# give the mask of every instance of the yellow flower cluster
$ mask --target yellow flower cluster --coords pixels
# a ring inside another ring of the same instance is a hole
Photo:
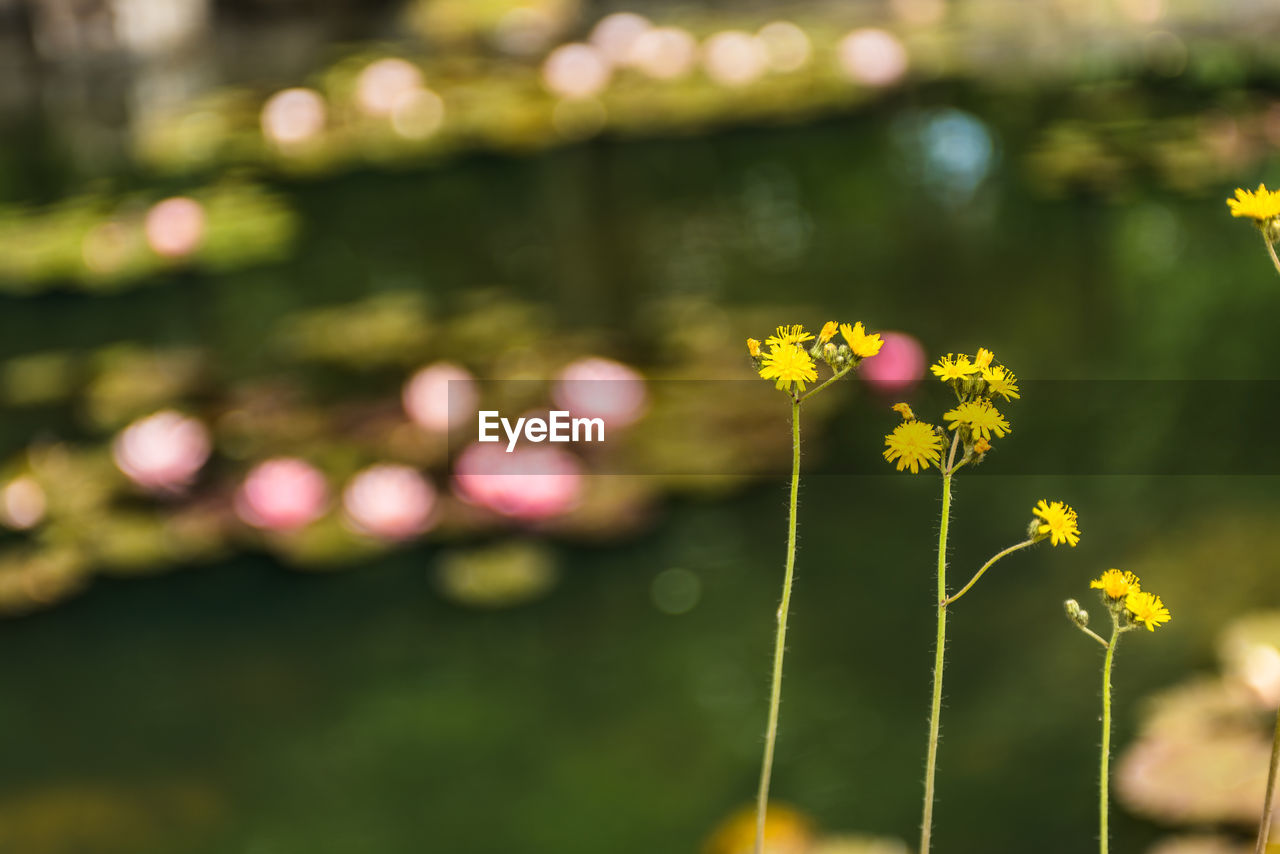
[[[1065,543],[1074,548],[1078,543],[1080,538],[1077,512],[1064,502],[1040,500],[1033,510],[1033,514],[1039,521],[1032,533],[1033,539],[1040,540],[1048,538],[1053,546]]]
[[[946,430],[915,420],[915,415],[905,402],[892,407],[903,415],[904,421],[885,437],[884,459],[896,463],[899,471],[909,468],[914,473],[931,465],[941,468],[942,450],[947,445],[947,432],[954,434],[954,441],[962,442],[965,454],[961,464],[975,458],[979,461],[991,448],[991,438],[1004,438],[1011,430],[1010,423],[993,404],[996,395],[1007,401],[1021,397],[1016,376],[1007,368],[997,363],[993,351],[980,347],[975,355],[948,353],[931,366],[931,371],[941,382],[951,385],[958,399],[957,406],[943,414]]]
[[[1089,587],[1101,590],[1104,598],[1113,611],[1119,612],[1121,608],[1132,625],[1144,625],[1150,632],[1171,619],[1171,614],[1159,596],[1142,590],[1139,579],[1134,573],[1115,569],[1109,569],[1091,582]]]
[[[828,321],[821,329],[813,346],[807,349],[802,345],[816,338],[800,324],[778,326],[774,335],[768,337],[762,346],[758,339],[747,338],[747,350],[759,375],[764,379],[774,381],[777,389],[793,394],[805,391],[806,384],[817,380],[817,360],[822,360],[839,376],[856,367],[861,360],[878,354],[883,344],[880,334],[867,334],[861,321],[852,325]],[[832,342],[838,331],[846,343],[838,346]]]

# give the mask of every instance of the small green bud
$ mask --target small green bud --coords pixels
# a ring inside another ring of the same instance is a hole
[[[1087,627],[1089,620],[1088,612],[1081,608],[1078,602],[1074,599],[1069,599],[1064,602],[1064,606],[1067,617],[1078,626],[1082,628]]]

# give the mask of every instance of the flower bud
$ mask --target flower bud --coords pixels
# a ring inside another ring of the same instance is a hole
[[[1079,604],[1075,599],[1069,599],[1064,602],[1064,606],[1067,618],[1081,628],[1087,627],[1089,620],[1089,615]]]

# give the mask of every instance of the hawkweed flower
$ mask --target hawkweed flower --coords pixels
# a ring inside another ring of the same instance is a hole
[[[1275,251],[1275,243],[1280,237],[1280,191],[1268,190],[1264,184],[1260,184],[1255,192],[1238,187],[1235,191],[1235,197],[1227,200],[1232,217],[1250,219],[1258,229],[1275,268],[1280,272],[1280,258]]]
[[[948,596],[946,559],[953,475],[967,465],[981,463],[992,448],[992,441],[1005,438],[1011,431],[1010,421],[994,406],[993,397],[999,395],[1005,402],[1020,398],[1015,375],[997,360],[992,350],[980,347],[975,355],[948,353],[931,366],[931,374],[954,391],[957,404],[941,416],[946,428],[918,420],[910,405],[902,402],[891,407],[904,419],[885,436],[884,459],[900,470],[915,474],[935,467],[941,475],[942,511],[937,550],[937,620],[933,681],[919,854],[928,854],[930,849],[945,656],[947,607],[962,597],[1002,558],[1049,538],[1054,545],[1064,542],[1074,545],[1080,537],[1076,513],[1061,502],[1041,502],[1032,512],[1037,515],[1042,505],[1049,518],[1037,518],[1021,540],[992,556],[956,594]]]
[[[896,462],[898,472],[908,468],[914,475],[922,469],[940,465],[944,440],[935,427],[920,421],[910,419],[895,427],[893,431],[885,437],[886,450],[882,454],[888,462]]]
[[[763,379],[775,382],[775,388],[786,393],[791,406],[792,454],[787,547],[781,604],[778,610],[769,709],[756,810],[755,854],[762,854],[769,790],[778,723],[786,635],[796,556],[797,514],[800,462],[800,409],[802,403],[853,371],[863,359],[879,353],[881,336],[867,333],[861,322],[851,325],[829,321],[823,325],[816,339],[799,324],[781,326],[761,344],[757,339],[747,338],[747,347],[753,369]],[[819,385],[806,391],[806,384],[819,381],[817,359],[830,367],[831,375]],[[832,340],[839,331],[848,344],[837,346]],[[807,351],[802,345],[809,341],[815,342]],[[935,465],[941,451],[933,451]]]
[[[962,354],[958,356],[947,354],[930,368],[931,372],[943,382],[951,382],[966,379],[979,369],[972,363],[967,355]]]
[[[1034,525],[1033,539],[1037,541],[1049,538],[1053,547],[1067,542],[1072,548],[1078,544],[1080,537],[1077,514],[1071,507],[1060,501],[1049,502],[1041,499],[1032,512],[1040,521]]]
[[[799,344],[809,340],[813,340],[814,336],[806,331],[801,324],[778,326],[774,335],[766,339],[766,345],[771,348],[785,344]]]
[[[975,439],[984,439],[989,441],[992,435],[1002,438],[1010,432],[1010,424],[986,397],[965,401],[943,415],[944,420],[954,423],[948,424],[948,429],[953,430],[963,428],[969,431]]]
[[[817,371],[813,357],[796,343],[783,343],[773,346],[763,358],[758,373],[763,379],[775,380],[776,389],[790,392],[793,385],[800,391],[804,391],[806,382],[813,382],[817,380]]]
[[[993,396],[998,394],[1007,401],[1020,397],[1016,376],[1012,372],[1001,366],[994,366],[981,368],[981,378],[986,387],[987,393]]]
[[[1104,596],[1112,603],[1124,600],[1131,593],[1135,593],[1141,591],[1139,580],[1134,573],[1113,568],[1106,571],[1098,578],[1090,582],[1090,588],[1102,590]]]
[[[846,323],[839,326],[841,334],[853,354],[860,358],[867,358],[877,355],[883,346],[883,340],[879,334],[867,334],[861,321],[851,325]]]
[[[1109,569],[1090,582],[1090,587],[1099,590],[1102,601],[1111,616],[1112,628],[1110,639],[1105,639],[1088,628],[1088,618],[1075,601],[1070,599],[1065,602],[1068,619],[1082,632],[1106,649],[1102,671],[1102,734],[1099,769],[1099,792],[1100,854],[1107,854],[1109,843],[1109,775],[1112,675],[1115,650],[1122,634],[1142,626],[1151,632],[1171,619],[1171,614],[1159,596],[1141,589],[1139,578],[1131,572]]]

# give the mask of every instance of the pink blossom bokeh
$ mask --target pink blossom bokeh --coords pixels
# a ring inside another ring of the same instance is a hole
[[[884,343],[878,355],[863,360],[858,371],[859,376],[875,390],[887,395],[898,394],[911,389],[924,377],[926,369],[926,357],[923,345],[913,336],[899,332],[882,332],[881,336]]]
[[[562,515],[577,506],[584,486],[582,465],[574,455],[555,447],[518,447],[509,454],[501,444],[477,444],[467,448],[458,458],[454,478],[455,491],[464,501],[484,507],[501,515],[521,520],[534,521]]]
[[[118,434],[112,444],[113,459],[118,468],[135,483],[147,489],[161,491],[178,491],[189,486],[211,453],[211,440],[207,429],[200,421],[171,410],[164,410],[133,422]]]
[[[479,396],[473,376],[463,367],[449,362],[438,362],[418,370],[406,383],[402,393],[402,404],[406,413],[416,424],[431,432],[446,432],[470,419],[476,413]]]
[[[145,215],[144,232],[148,244],[155,253],[165,258],[179,258],[190,254],[199,248],[204,239],[206,220],[204,209],[198,202],[186,197],[173,197],[157,203]]]
[[[552,389],[552,396],[558,408],[571,412],[572,417],[602,418],[609,428],[621,428],[633,423],[643,415],[648,406],[648,393],[644,377],[631,367],[616,361],[600,357],[590,357],[573,362],[561,371]]]
[[[392,464],[378,464],[365,469],[355,475],[344,490],[342,500],[346,519],[359,532],[382,539],[399,540],[411,538],[428,530],[437,498],[435,488],[416,470],[407,466]]]
[[[290,531],[304,527],[322,516],[328,505],[328,487],[324,477],[315,467],[300,459],[283,457],[264,461],[251,469],[237,492],[235,503],[237,513],[248,524],[265,530]]]

